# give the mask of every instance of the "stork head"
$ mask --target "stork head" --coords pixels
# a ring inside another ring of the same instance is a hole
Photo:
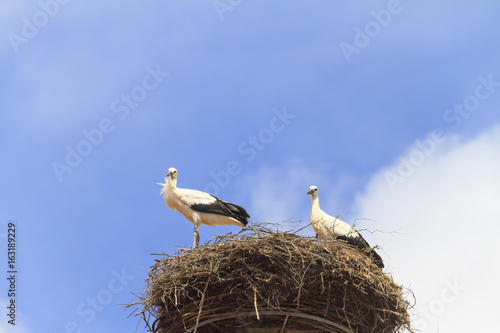
[[[167,195],[167,193],[177,186],[177,170],[174,168],[169,168],[168,172],[165,177],[165,183],[156,183],[159,185],[163,186],[163,187],[160,193],[161,194]]]
[[[315,186],[310,186],[309,191],[306,193],[311,196],[311,198],[319,197],[318,196],[318,188]]]
[[[167,172],[166,178],[172,180],[176,180],[177,178],[177,170],[174,168],[172,167],[168,169],[168,174]]]
[[[177,183],[177,177],[178,173],[176,169],[172,167],[168,169],[168,172],[165,177],[167,182],[170,182],[174,184],[175,186]]]

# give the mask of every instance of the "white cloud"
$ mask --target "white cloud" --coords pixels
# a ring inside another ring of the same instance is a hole
[[[399,160],[387,170],[382,170],[373,176],[364,193],[356,198],[356,206],[360,216],[370,217],[378,222],[377,229],[390,230],[401,228],[402,235],[376,235],[384,247],[382,253],[388,268],[398,282],[410,287],[417,298],[415,324],[424,332],[436,332],[437,328],[444,332],[490,331],[496,324],[496,314],[500,309],[500,305],[495,300],[500,294],[497,282],[500,278],[500,269],[497,252],[497,236],[500,231],[500,126],[468,142],[461,143],[455,138],[442,144],[444,149],[437,150],[393,191],[385,179],[386,171],[397,172]]]

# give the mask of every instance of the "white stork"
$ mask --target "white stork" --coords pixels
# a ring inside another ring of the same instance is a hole
[[[174,168],[169,168],[168,172],[165,178],[165,183],[158,183],[163,186],[162,193],[166,204],[170,209],[179,211],[187,220],[194,224],[194,235],[193,248],[199,245],[199,234],[198,229],[203,223],[210,226],[225,225],[236,225],[244,228],[248,222],[249,215],[243,207],[227,202],[221,200],[214,196],[204,192],[190,189],[177,188],[177,170]]]
[[[324,238],[332,237],[347,241],[350,244],[359,248],[365,254],[372,258],[374,264],[381,268],[385,267],[384,266],[382,259],[369,245],[361,235],[361,234],[348,224],[335,217],[330,216],[320,209],[318,194],[318,188],[315,186],[311,186],[307,194],[311,196],[312,206],[310,216],[312,226],[316,233],[316,237],[326,237]]]

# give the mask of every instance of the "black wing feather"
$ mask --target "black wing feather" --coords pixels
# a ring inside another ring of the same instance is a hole
[[[242,207],[228,202],[223,201],[214,196],[211,196],[216,200],[209,204],[194,204],[189,207],[198,212],[208,213],[227,216],[235,219],[242,223],[246,226],[250,217],[246,210]]]

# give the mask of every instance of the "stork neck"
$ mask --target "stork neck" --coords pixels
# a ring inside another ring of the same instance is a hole
[[[312,209],[320,209],[319,200],[320,199],[316,196],[317,197],[311,197],[312,203]]]
[[[166,181],[168,187],[173,188],[177,188],[177,179],[167,179],[167,183]]]

